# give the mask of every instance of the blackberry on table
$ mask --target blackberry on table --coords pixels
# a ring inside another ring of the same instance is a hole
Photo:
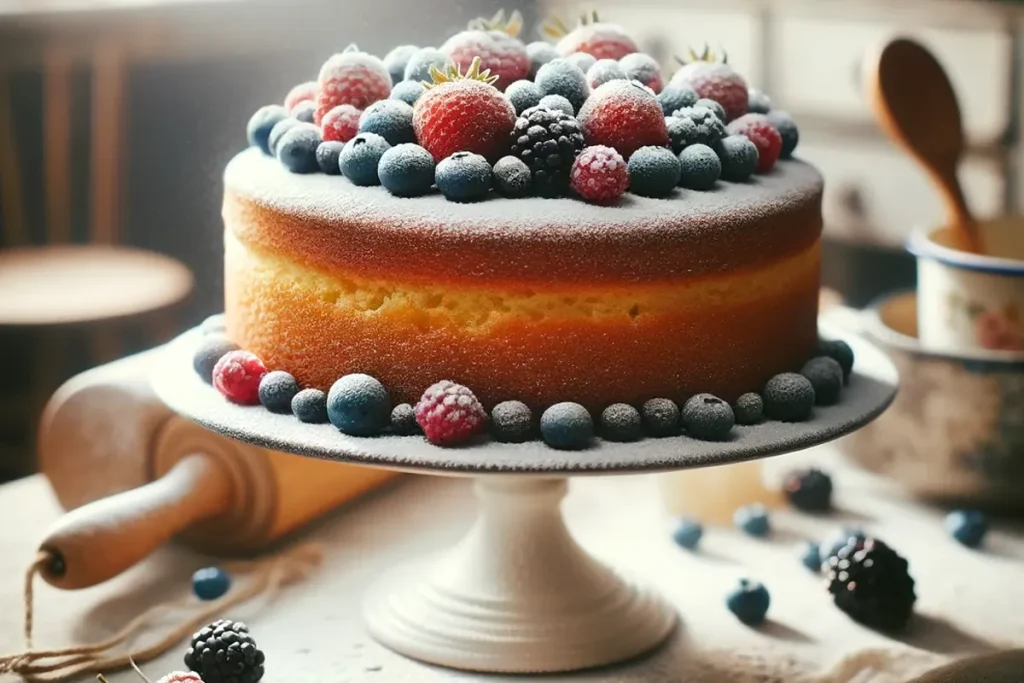
[[[522,160],[530,168],[535,192],[543,196],[554,197],[566,193],[569,183],[569,175],[573,162],[584,146],[584,138],[579,122],[574,118],[561,111],[537,107],[526,110],[517,120],[513,133],[512,154]]]
[[[228,620],[218,620],[208,625],[193,635],[190,646],[184,657],[184,663],[191,670],[199,674],[205,683],[257,683],[264,674],[264,653],[258,649],[245,624]]]
[[[885,543],[875,538],[860,539],[851,538],[848,543],[827,561],[828,587],[836,605],[853,619],[870,627],[888,631],[898,630],[907,624],[912,614],[916,597],[913,578],[908,574],[908,562]]]

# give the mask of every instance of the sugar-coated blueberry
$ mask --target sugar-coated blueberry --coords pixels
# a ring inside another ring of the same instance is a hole
[[[815,394],[813,386],[807,378],[797,373],[781,373],[771,378],[766,384],[762,392],[765,414],[772,419],[787,422],[800,422],[808,419],[811,415],[815,401]]]
[[[310,124],[314,123],[314,117],[317,106],[314,101],[307,100],[297,103],[289,113],[292,117],[301,122]]]
[[[555,59],[540,67],[534,80],[544,95],[554,94],[561,95],[572,104],[574,112],[578,110],[589,95],[589,88],[586,75],[575,65],[564,59]]]
[[[688,86],[680,84],[669,84],[656,96],[666,117],[671,116],[673,112],[685,108],[694,106],[699,98],[698,93]]]
[[[703,527],[697,520],[685,517],[680,519],[672,535],[674,542],[681,547],[690,550],[696,549],[703,535]]]
[[[541,66],[553,60],[562,57],[554,45],[545,41],[535,41],[527,44],[526,48],[527,54],[530,60],[530,80],[534,79]]]
[[[531,192],[532,182],[532,175],[528,165],[517,157],[509,155],[499,160],[492,169],[494,186],[497,192],[508,198],[519,198],[527,196]]]
[[[680,179],[681,169],[680,159],[669,149],[657,146],[646,146],[638,149],[631,155],[627,163],[629,178],[629,190],[638,195],[658,198],[667,196],[674,190]]]
[[[822,564],[822,559],[819,545],[814,543],[804,543],[801,549],[800,559],[803,565],[810,571],[816,573],[820,573]]]
[[[405,77],[406,68],[410,60],[419,50],[418,46],[408,45],[401,45],[392,49],[384,56],[383,60],[384,66],[388,69],[393,85],[401,82]]]
[[[512,400],[500,402],[491,411],[490,420],[491,430],[495,439],[500,442],[519,443],[529,440],[535,434],[535,428],[532,412],[526,404],[519,401]]]
[[[780,155],[783,159],[791,157],[799,141],[799,134],[798,129],[793,119],[788,113],[778,110],[772,110],[767,113],[768,120],[780,133],[782,140],[782,145]]]
[[[231,587],[231,577],[226,571],[217,567],[208,567],[195,571],[192,577],[192,584],[193,592],[201,601],[213,601],[225,595]]]
[[[347,143],[340,157],[340,169],[345,176],[356,185],[363,186],[379,185],[378,165],[381,157],[391,147],[382,136],[374,133],[360,133]]]
[[[527,80],[519,80],[510,84],[505,90],[505,94],[512,104],[517,115],[521,114],[527,109],[539,104],[543,95],[539,87],[531,81]]]
[[[479,200],[486,196],[492,185],[492,173],[491,166],[483,156],[464,151],[455,153],[438,163],[435,172],[435,182],[438,188],[447,199],[461,202]]]
[[[402,101],[412,106],[426,90],[426,88],[421,81],[400,81],[393,86],[389,99]]]
[[[666,128],[673,152],[678,154],[688,147],[694,144],[698,141],[698,132],[696,124],[690,118],[680,118],[672,116],[665,117]]]
[[[677,404],[669,398],[654,398],[645,402],[641,409],[642,423],[648,434],[655,437],[664,437],[677,435],[679,431],[680,410]]]
[[[406,197],[420,196],[429,192],[434,182],[435,166],[433,156],[421,146],[411,143],[403,143],[386,150],[380,159],[378,166],[378,174],[381,184],[393,195]]]
[[[758,89],[750,88],[748,91],[748,105],[747,109],[749,113],[754,113],[767,114],[771,109],[771,101],[769,97]]]
[[[596,61],[586,72],[587,81],[592,88],[596,88],[605,83],[615,80],[625,80],[626,76],[625,72],[617,60],[611,59],[602,59]]]
[[[711,147],[701,144],[693,144],[683,149],[679,155],[680,169],[680,176],[679,185],[687,189],[705,191],[712,189],[722,174],[722,164],[717,154]]]
[[[624,403],[616,403],[605,408],[600,417],[601,433],[604,438],[611,441],[626,442],[638,440],[642,435],[642,422],[640,412],[631,405]]]
[[[271,156],[276,156],[278,144],[283,136],[292,128],[303,123],[289,116],[289,117],[278,121],[271,129],[267,139],[267,147],[268,151]]]
[[[949,513],[945,519],[945,525],[947,530],[955,539],[966,547],[975,548],[981,545],[987,533],[989,525],[987,517],[981,512],[977,510],[956,510]]]
[[[326,141],[320,143],[316,151],[316,158],[320,171],[328,175],[340,175],[340,156],[346,144],[340,141]]]
[[[200,325],[200,331],[205,336],[214,334],[223,335],[226,330],[225,317],[223,313],[219,313],[207,317]]]
[[[413,126],[413,111],[412,106],[400,100],[394,99],[386,99],[371,104],[360,116],[358,127],[359,132],[375,133],[381,136],[392,146],[417,142]]]
[[[226,353],[240,349],[238,345],[219,335],[210,335],[201,341],[193,356],[193,368],[206,384],[212,384],[213,370],[217,363]]]
[[[762,504],[756,503],[740,507],[734,513],[733,520],[735,525],[744,532],[752,536],[759,537],[764,537],[768,535],[770,531],[770,522],[768,513],[766,509]]]
[[[852,349],[845,341],[839,340],[819,340],[816,355],[828,356],[838,362],[843,371],[844,381],[848,381],[851,373],[854,362],[854,353]]]
[[[275,125],[289,116],[287,111],[282,105],[266,105],[257,110],[249,120],[246,131],[248,143],[252,146],[258,147],[264,154],[271,155],[269,144],[270,133]]]
[[[758,424],[763,418],[763,400],[759,394],[753,392],[749,392],[740,396],[734,405],[733,409],[737,424],[746,425]]]
[[[676,137],[673,141],[674,147],[681,145],[680,149],[690,145],[698,143],[713,146],[728,134],[725,125],[712,109],[698,103],[691,107],[685,107],[674,112],[672,117],[690,121],[694,126],[673,130]]]
[[[715,143],[714,148],[720,160],[722,168],[721,178],[731,182],[743,182],[749,179],[756,169],[759,155],[757,148],[751,140],[743,135],[730,135]]]
[[[555,110],[561,111],[570,116],[574,115],[573,105],[568,99],[561,95],[555,94],[550,94],[542,97],[538,104],[542,107]]]
[[[292,400],[299,390],[298,382],[290,373],[279,370],[268,372],[260,381],[258,391],[259,401],[268,410],[275,413],[287,413],[291,411],[291,404]]]
[[[594,433],[594,426],[590,414],[583,405],[572,402],[562,402],[549,407],[542,414],[540,422],[540,429],[542,437],[546,444],[556,449],[569,450],[576,450],[585,448],[589,445]]]
[[[317,424],[328,422],[327,403],[327,395],[321,390],[313,388],[308,388],[300,391],[293,397],[291,404],[292,414],[302,422]]]
[[[619,65],[623,69],[626,79],[635,80],[658,90],[661,83],[661,64],[650,55],[642,52],[635,52],[623,56],[619,61]]]
[[[432,82],[430,71],[432,66],[443,72],[451,62],[448,56],[435,48],[422,48],[408,58],[404,74],[404,80],[410,80],[420,82]]]
[[[414,407],[408,403],[402,403],[397,405],[392,409],[390,417],[390,428],[392,433],[399,435],[412,435],[420,433],[421,429],[416,419]]]
[[[335,382],[328,393],[327,400],[328,417],[333,425],[346,434],[361,436],[372,436],[380,433],[389,424],[391,409],[390,402],[386,389],[378,380],[366,374],[357,373],[344,376]]]
[[[576,52],[567,56],[565,59],[573,64],[586,74],[589,69],[598,60],[592,55],[585,52]]]
[[[831,357],[825,356],[819,356],[808,360],[799,372],[809,380],[814,390],[816,404],[824,406],[832,405],[838,402],[843,385],[843,370],[839,363]]]
[[[317,149],[322,141],[321,130],[312,123],[300,123],[289,130],[284,134],[278,143],[276,151],[277,158],[290,172],[305,174],[319,171],[319,166],[316,155]]]
[[[731,431],[735,423],[734,413],[729,403],[711,394],[704,393],[696,395],[687,400],[681,411],[681,421],[682,425],[689,435],[698,439],[713,441],[725,439]]]
[[[726,602],[727,607],[744,625],[753,626],[763,623],[767,614],[770,604],[770,596],[768,591],[761,583],[746,579],[741,579],[738,585],[727,595]]]
[[[707,98],[699,98],[694,106],[698,106],[705,107],[711,110],[724,124],[728,121],[724,107],[720,103],[715,100]]]

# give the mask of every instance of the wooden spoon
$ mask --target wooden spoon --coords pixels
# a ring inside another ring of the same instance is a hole
[[[955,248],[975,253],[981,253],[981,242],[976,222],[971,215],[956,173],[965,144],[960,111],[954,90],[942,66],[924,46],[905,38],[897,38],[883,45],[865,70],[867,94],[879,124],[891,138],[906,149],[926,169],[945,199]]]

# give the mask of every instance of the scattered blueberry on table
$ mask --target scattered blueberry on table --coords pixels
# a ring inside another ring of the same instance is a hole
[[[949,513],[945,519],[945,525],[947,530],[953,538],[966,547],[975,548],[981,545],[988,531],[988,520],[984,513],[977,510],[956,510]]]
[[[227,593],[231,585],[231,576],[225,571],[217,567],[208,567],[197,570],[192,577],[192,586],[193,592],[200,600],[207,601],[216,600]]]
[[[685,517],[680,519],[672,535],[674,542],[681,547],[690,550],[696,549],[703,535],[703,526],[695,519]]]
[[[808,542],[802,546],[800,557],[803,565],[810,571],[817,573],[821,573],[822,563],[822,559],[819,544]]]
[[[753,626],[763,623],[766,617],[770,604],[770,596],[768,591],[761,583],[747,579],[741,579],[736,587],[727,594],[726,601],[727,607],[744,625]]]
[[[770,532],[770,521],[768,512],[762,504],[756,503],[738,508],[735,512],[733,519],[735,525],[741,530],[749,535],[756,537],[766,537]]]

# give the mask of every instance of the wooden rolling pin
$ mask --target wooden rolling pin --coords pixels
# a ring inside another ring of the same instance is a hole
[[[148,385],[150,364],[158,358],[159,348],[97,368],[73,378],[54,394],[42,416],[39,440],[40,467],[49,480],[60,503],[70,511],[50,528],[39,548],[49,556],[40,573],[51,585],[68,590],[102,583],[129,568],[174,536],[179,536],[194,548],[216,555],[250,554],[259,550],[293,530],[395,476],[386,471],[310,459],[251,446],[227,438],[178,417],[158,400]]]

